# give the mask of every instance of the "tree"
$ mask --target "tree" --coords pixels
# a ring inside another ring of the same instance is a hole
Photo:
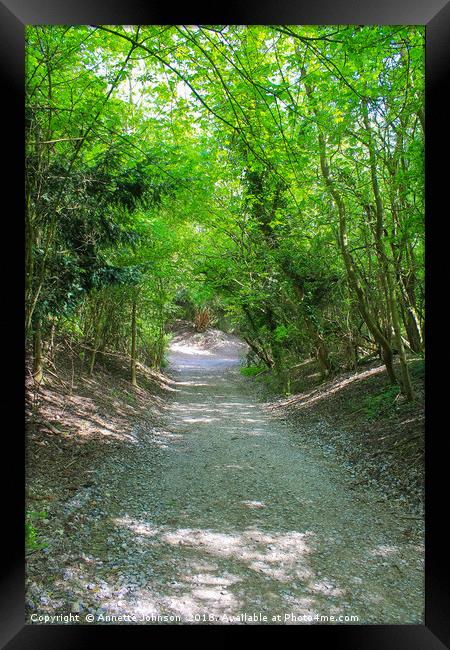
[[[282,376],[304,356],[315,356],[323,378],[343,367],[354,367],[360,356],[378,349],[392,383],[399,381],[406,399],[414,398],[407,356],[423,353],[424,310],[423,145],[423,28],[406,26],[31,26],[27,28],[27,91],[26,330],[34,351],[34,376],[43,381],[46,341],[67,331],[88,355],[87,372],[93,374],[98,360],[114,353],[129,359],[132,384],[136,382],[139,361],[158,367],[163,363],[167,324],[176,315],[193,317],[205,309],[234,325],[264,365]]]

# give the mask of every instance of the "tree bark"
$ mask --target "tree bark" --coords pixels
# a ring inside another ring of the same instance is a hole
[[[34,246],[34,230],[32,224],[30,201],[28,196],[27,201],[25,232],[26,239],[25,244],[25,336],[29,335],[30,317],[32,294],[34,267],[34,257],[35,253]]]
[[[132,304],[131,327],[131,382],[133,386],[137,386],[136,365],[136,350],[137,328],[136,320],[137,304],[137,295],[134,295]]]
[[[419,318],[417,310],[415,295],[415,278],[413,269],[410,269],[408,273],[400,272],[399,280],[399,284],[401,291],[403,319],[408,340],[412,351],[419,353],[423,352],[424,347]]]
[[[243,311],[246,316],[249,323],[255,335],[256,342],[252,342],[247,338],[244,337],[244,339],[257,356],[265,363],[267,367],[271,369],[274,365],[274,361],[269,354],[265,349],[263,343],[259,338],[257,332],[257,327],[255,323],[249,308],[245,305],[242,306]]]
[[[369,159],[370,164],[372,188],[375,200],[376,212],[376,222],[375,237],[377,253],[389,301],[389,305],[392,321],[397,349],[399,355],[402,379],[401,386],[401,390],[409,402],[414,398],[414,394],[402,337],[397,297],[386,249],[384,245],[383,237],[384,229],[384,213],[382,200],[378,180],[376,164],[376,157],[368,115],[367,103],[363,103],[363,118],[368,137]]]
[[[359,281],[353,258],[349,250],[346,220],[346,210],[344,202],[332,179],[326,155],[326,144],[318,122],[317,122],[321,172],[328,190],[338,209],[339,233],[338,240],[346,269],[350,288],[355,292],[359,311],[375,341],[381,347],[387,373],[392,383],[397,383],[392,363],[392,349],[389,341],[383,332],[371,311],[367,297]],[[313,100],[311,87],[305,83],[306,93],[312,104]],[[317,119],[317,113],[314,105],[313,111]]]
[[[93,371],[95,364],[97,351],[95,346],[91,351],[91,354],[89,366],[88,375],[91,376],[93,375]]]
[[[35,382],[40,384],[43,380],[43,363],[42,344],[41,327],[41,323],[39,318],[35,318],[34,322],[33,343],[33,377]]]

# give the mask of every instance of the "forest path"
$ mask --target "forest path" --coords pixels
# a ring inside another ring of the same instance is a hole
[[[399,519],[369,491],[350,490],[350,481],[341,468],[308,447],[308,439],[273,417],[255,397],[252,383],[239,373],[238,362],[244,346],[236,339],[222,335],[222,340],[205,348],[182,336],[175,338],[170,351],[170,371],[177,388],[168,404],[165,429],[151,432],[136,432],[136,443],[125,459],[106,459],[95,473],[94,487],[76,495],[65,511],[83,513],[83,523],[70,551],[74,567],[67,570],[60,586],[74,599],[74,583],[81,585],[82,613],[136,616],[136,621],[167,615],[178,616],[182,622],[228,622],[242,614],[264,616],[269,623],[302,623],[301,616],[359,616],[359,623],[421,623],[423,617],[422,548],[409,539],[405,530],[410,522]],[[78,553],[84,563],[75,564]]]

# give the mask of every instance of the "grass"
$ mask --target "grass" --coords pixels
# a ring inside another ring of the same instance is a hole
[[[40,538],[40,534],[38,528],[38,521],[45,518],[47,514],[45,511],[27,511],[25,523],[25,547],[27,552],[30,553],[37,550],[41,550],[46,546],[46,542]]]
[[[260,366],[245,366],[247,367],[242,367],[240,368],[240,372],[243,376],[250,377],[255,376],[262,372],[264,368]]]
[[[355,411],[363,411],[367,418],[371,420],[391,414],[395,408],[395,400],[399,393],[399,386],[389,385],[380,392],[373,395],[366,396],[362,401],[358,401],[355,405],[358,408],[352,409]]]
[[[354,411],[363,411],[367,418],[371,420],[392,415],[396,407],[396,399],[400,392],[399,386],[392,385],[388,385],[381,391],[373,395],[366,396],[363,400],[356,404]],[[410,366],[410,372],[413,379],[424,379],[425,373],[425,361],[422,359],[414,359]]]
[[[413,378],[422,379],[426,378],[425,377],[425,360],[423,359],[416,359],[415,358],[414,363],[411,364],[410,368],[410,372]]]

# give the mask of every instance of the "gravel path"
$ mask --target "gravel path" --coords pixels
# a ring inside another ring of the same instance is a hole
[[[85,624],[85,614],[93,614],[97,624],[110,622],[106,616],[125,616],[125,622],[262,623],[317,623],[317,616],[358,616],[358,623],[423,623],[423,546],[412,522],[382,505],[375,491],[349,489],[350,479],[339,466],[307,446],[307,439],[282,421],[273,418],[255,396],[252,382],[239,375],[238,362],[244,346],[234,338],[224,336],[208,349],[180,336],[172,343],[169,371],[178,384],[168,405],[165,426],[159,430],[133,432],[137,442],[122,457],[105,458],[93,475],[92,486],[79,491],[54,519],[63,523],[59,539],[49,553],[47,586],[31,585],[28,597],[40,614],[60,614],[72,609]]]

